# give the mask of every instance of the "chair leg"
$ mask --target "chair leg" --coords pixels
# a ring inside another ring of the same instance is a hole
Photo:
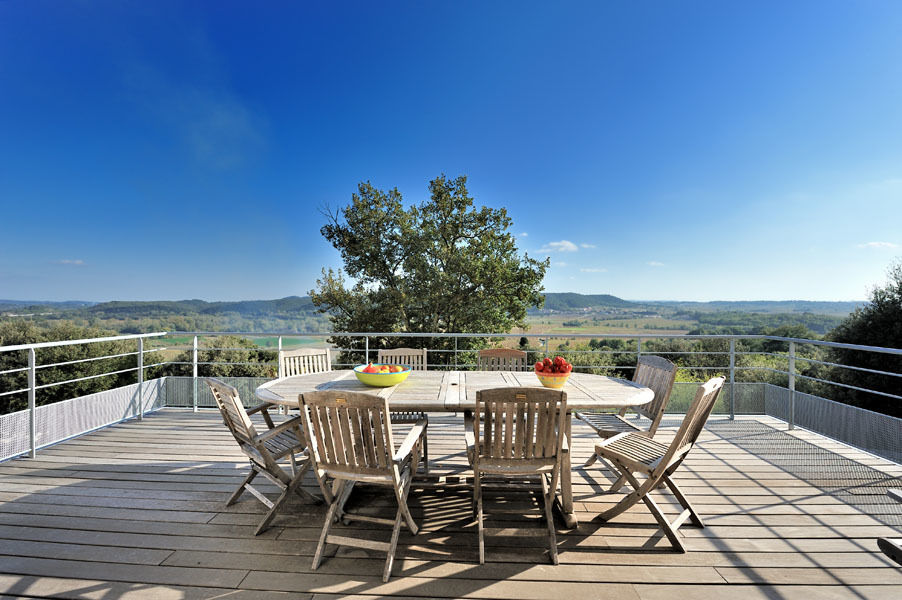
[[[294,476],[288,484],[291,492],[295,493],[300,497],[306,500],[312,501],[315,504],[319,504],[323,501],[302,488],[301,484],[306,473],[311,467],[311,463],[308,459]]]
[[[281,483],[284,487],[280,495],[271,505],[268,513],[255,531],[255,535],[258,535],[267,528],[275,516],[282,504],[287,500],[289,496],[296,493],[303,498],[309,498],[318,502],[318,500],[300,487],[304,474],[309,466],[309,462],[304,465],[301,471],[296,474],[286,483]],[[259,500],[264,498],[258,496]]]
[[[650,494],[661,482],[660,479],[649,479],[640,484],[633,474],[622,465],[618,465],[622,470],[623,475],[634,489],[634,492],[630,493],[626,499],[636,497],[642,500],[655,519],[675,550],[685,553],[685,548],[676,531],[684,518],[685,520],[686,511],[675,520],[673,525],[668,520]],[[630,505],[636,503],[635,499]],[[615,508],[621,507],[619,503]]]
[[[477,515],[476,522],[477,520],[479,556],[479,563],[484,565],[485,561],[484,528],[483,521],[483,500],[481,496],[477,500],[477,505],[476,509]]]
[[[480,474],[474,470],[474,497],[473,499],[474,519],[477,525],[477,534],[479,554],[479,563],[484,564],[485,560],[484,537],[483,514],[483,500]]]
[[[424,474],[428,474],[429,470],[428,437],[424,433],[422,445],[423,451],[422,455],[423,461],[423,470]]]
[[[683,553],[687,552],[678,535],[677,531],[666,518],[661,511],[654,499],[646,494],[642,499],[676,551]]]
[[[407,504],[407,500],[412,483],[412,472],[408,477],[406,485],[403,485],[399,495],[396,496],[399,504],[399,510],[405,520],[408,527],[413,535],[417,534],[419,529],[410,512]]]
[[[274,518],[280,506],[285,500],[291,491],[287,486],[272,504],[268,512],[261,523],[260,523],[255,531],[255,535],[258,535],[268,528],[271,522]]]
[[[389,580],[400,531],[403,520],[407,521],[408,526],[415,536],[418,531],[418,527],[414,522],[407,505],[407,499],[412,481],[412,473],[410,473],[406,483],[396,496],[398,503],[398,510],[397,510],[385,565],[383,573],[383,583]]]
[[[615,471],[620,471],[621,477],[625,477],[630,483],[634,487],[633,491],[623,498],[613,507],[599,514],[596,518],[602,521],[608,521],[624,512],[629,508],[642,500],[645,495],[654,487],[649,480],[640,485],[626,467],[612,461]]]
[[[599,458],[598,454],[594,452],[593,453],[587,461],[583,464],[583,468],[587,468],[594,464]]]
[[[608,490],[610,492],[616,492],[620,490],[624,486],[626,482],[626,478],[621,474]]]
[[[665,483],[677,499],[681,506],[688,511],[688,517],[694,525],[701,528],[705,527],[704,523],[694,508],[689,501],[669,475],[664,475],[663,479]]]
[[[230,497],[227,501],[226,505],[229,506],[233,504],[242,494],[246,488],[253,480],[257,476],[258,472],[251,462],[251,471],[243,482]]]
[[[340,491],[336,491],[334,494],[338,500],[337,512],[334,516],[334,521],[336,522],[342,519],[346,519],[349,515],[343,510],[351,494],[356,483],[356,481],[350,480],[351,481],[341,480],[341,486]],[[348,519],[349,522],[354,519]]]
[[[313,570],[317,569],[321,562],[329,530],[332,525],[334,516],[337,509],[342,487],[345,482],[343,480],[338,486],[338,493],[332,495],[333,497],[326,515],[324,524],[313,560],[312,565]]]
[[[394,556],[395,551],[399,535],[403,517],[400,506],[399,506],[394,523],[393,529],[383,573],[383,582],[388,582],[393,564]]]
[[[553,514],[552,510],[554,498],[554,490],[549,490],[549,484],[544,474],[540,475],[542,484],[542,492],[544,501],[545,515],[549,533],[550,557],[553,565],[559,564],[558,554],[556,544],[556,537]]]

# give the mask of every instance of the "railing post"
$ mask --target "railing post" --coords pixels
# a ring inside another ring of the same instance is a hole
[[[457,370],[458,362],[458,337],[454,336],[454,356],[453,358],[454,370]]]
[[[369,364],[369,353],[368,336],[364,336],[365,338],[365,358],[364,362]]]
[[[193,369],[193,391],[192,395],[193,411],[198,412],[198,384],[197,380],[198,376],[198,336],[193,336],[193,351],[192,355]]]
[[[278,378],[284,377],[283,367],[281,359],[282,347],[283,339],[282,341],[282,336],[278,336],[278,347],[277,364],[278,362],[277,370],[277,374]]]
[[[735,421],[735,338],[731,337],[729,347],[729,367],[730,389],[730,419]]]
[[[789,428],[790,430],[794,429],[795,397],[795,342],[789,341],[789,348],[788,384],[790,396],[789,411]]]
[[[641,338],[637,338],[637,364],[638,362],[639,357],[641,357],[642,350],[641,348],[642,342]]]
[[[144,413],[143,394],[144,372],[143,360],[144,348],[144,337],[138,339],[138,410],[138,419],[143,420]]]
[[[544,353],[545,357],[549,356],[548,348],[549,344],[549,337],[546,337],[544,343],[545,341],[544,346],[545,346]]]
[[[30,457],[35,459],[36,453],[36,421],[35,417],[36,401],[36,383],[35,352],[34,348],[28,348],[28,389],[29,423],[30,453]]]

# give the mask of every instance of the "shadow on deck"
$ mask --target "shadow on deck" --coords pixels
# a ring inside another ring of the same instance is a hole
[[[252,536],[264,507],[248,495],[227,509],[224,501],[240,482],[247,467],[217,414],[163,410],[144,419],[110,427],[42,450],[36,459],[20,459],[0,464],[0,595],[88,598],[328,598],[352,595],[433,598],[723,598],[797,598],[801,596],[841,598],[896,598],[902,595],[902,572],[877,552],[876,537],[898,535],[902,511],[884,495],[887,487],[901,487],[902,467],[808,432],[787,430],[782,422],[764,417],[712,421],[676,479],[709,525],[704,529],[682,527],[688,554],[675,554],[641,505],[605,525],[591,519],[621,496],[605,493],[611,475],[596,467],[574,471],[574,499],[580,524],[575,530],[559,530],[560,566],[548,565],[544,537],[487,537],[487,565],[478,565],[475,530],[470,515],[471,491],[466,482],[461,419],[446,415],[430,416],[430,456],[434,471],[451,483],[415,485],[409,504],[423,531],[417,536],[402,533],[391,582],[381,583],[382,555],[343,547],[316,571],[309,569],[325,509],[296,499],[263,535]],[[541,525],[540,500],[530,492],[496,494],[487,507],[496,520],[517,526]],[[393,517],[392,498],[363,486],[351,500]],[[590,430],[574,424],[574,465],[583,463],[595,441]],[[386,539],[387,528],[354,523],[355,534]],[[672,433],[679,421],[667,418],[663,426]],[[311,476],[304,488],[319,493]],[[663,506],[676,510],[663,493]]]

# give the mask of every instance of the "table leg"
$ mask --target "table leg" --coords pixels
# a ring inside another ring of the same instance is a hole
[[[561,514],[563,520],[567,528],[575,528],[578,524],[573,507],[571,462],[570,455],[570,450],[572,443],[571,429],[572,417],[569,412],[565,421],[565,448],[562,453],[561,461],[560,484],[561,491],[560,495],[555,497],[555,506]]]

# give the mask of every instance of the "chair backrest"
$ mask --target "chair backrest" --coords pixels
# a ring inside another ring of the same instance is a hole
[[[309,349],[282,351],[279,354],[279,377],[284,377],[331,371],[331,362],[330,351],[328,348],[318,349]]]
[[[253,440],[257,434],[256,430],[241,400],[237,389],[215,378],[203,378],[210,388],[225,423],[235,438],[242,447],[246,445],[254,446]]]
[[[477,366],[478,370],[487,371],[527,371],[527,353],[521,350],[502,348],[492,349],[480,350],[478,354]]]
[[[387,399],[371,394],[357,392],[328,390],[300,394],[300,405],[314,462],[321,471],[383,476],[392,474],[394,447]]]
[[[717,377],[709,380],[699,386],[696,395],[664,457],[658,465],[662,468],[668,468],[674,457],[678,455],[684,456],[697,440],[711,413],[725,381],[725,377]]]
[[[381,364],[398,364],[408,366],[413,370],[427,370],[428,365],[427,358],[427,349],[400,348],[398,349],[378,349],[377,362]]]
[[[477,459],[525,460],[536,459],[557,459],[560,454],[565,428],[567,395],[564,391],[542,388],[508,387],[482,390],[477,392],[474,422],[477,444]]]
[[[633,377],[633,382],[637,383],[654,391],[654,397],[652,401],[635,409],[639,413],[653,421],[648,431],[653,436],[663,415],[674,385],[675,378],[677,373],[677,366],[670,361],[659,356],[647,355],[641,355]]]

